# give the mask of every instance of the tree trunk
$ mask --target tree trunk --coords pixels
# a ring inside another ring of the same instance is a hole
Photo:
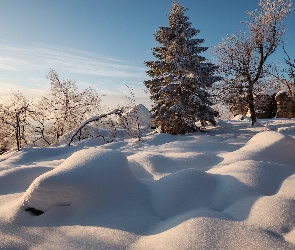
[[[252,123],[251,125],[253,126],[257,120],[256,113],[255,114],[254,98],[253,91],[253,87],[251,84],[248,89],[248,102],[250,114],[251,119]]]
[[[17,151],[21,150],[20,149],[20,125],[19,116],[19,112],[16,112],[16,121],[15,134],[17,147]]]

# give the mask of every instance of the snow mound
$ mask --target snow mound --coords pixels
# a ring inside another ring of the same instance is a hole
[[[53,147],[42,148],[38,147],[28,148],[24,148],[19,151],[15,152],[8,153],[0,156],[0,168],[3,168],[3,166],[10,165],[25,165],[30,164],[41,161],[54,161],[67,158],[68,157],[74,152],[78,149],[74,147],[70,147],[62,148],[51,146]]]
[[[192,210],[202,207],[207,207],[215,190],[216,183],[215,179],[212,175],[205,172],[193,169],[186,169],[188,170],[179,171],[171,174],[162,178],[156,182],[151,187],[151,200],[153,212],[162,219],[166,219],[173,216]]]
[[[289,177],[285,179],[285,180],[282,184],[280,189],[278,193],[278,195],[288,199],[292,199],[295,200],[295,184],[294,186],[295,180],[295,175],[293,175]]]
[[[295,249],[291,245],[276,237],[267,231],[250,226],[243,223],[226,220],[218,218],[214,218],[214,214],[204,211],[196,211],[191,213],[189,217],[181,223],[176,225],[170,221],[163,222],[170,228],[166,230],[158,230],[158,233],[152,234],[148,236],[143,236],[131,246],[131,250],[152,249],[168,250],[179,249],[183,249],[187,250],[194,249],[237,249],[250,250],[257,249],[261,250],[278,249]]]
[[[295,126],[289,126],[287,127],[281,127],[277,129],[277,133],[278,132],[282,134],[287,135],[293,138],[294,140],[295,138]]]
[[[208,172],[212,173],[217,174],[224,176],[230,176],[232,177],[253,192],[263,195],[273,195],[277,193],[281,186],[283,181],[291,175],[295,173],[295,169],[294,166],[285,165],[279,164],[260,161],[246,160],[233,163],[219,168],[213,169]]]
[[[27,189],[34,180],[34,179],[48,171],[52,169],[48,167],[28,167],[24,166],[26,167],[16,167],[11,169],[5,170],[0,172],[0,195],[2,194],[15,193]]]
[[[151,114],[149,110],[142,104],[138,104],[126,112],[122,114],[122,117],[118,117],[117,121],[119,125],[122,125],[130,127],[135,127],[135,129],[138,125],[138,123],[140,127],[150,127],[151,125]]]
[[[157,180],[166,175],[174,172],[182,170],[191,168],[206,171],[219,162],[219,158],[214,155],[210,153],[184,152],[178,152],[176,153],[173,152],[169,153],[164,153],[160,154],[158,153],[150,154],[146,153],[142,153],[139,155],[133,155],[127,158],[132,169],[137,169],[137,172],[134,174],[139,178],[146,178],[147,174]],[[182,163],[185,162],[185,164]]]
[[[24,208],[33,208],[44,212],[55,206],[59,206],[70,205],[77,201],[84,203],[93,199],[105,204],[118,199],[126,199],[126,193],[132,195],[133,191],[127,188],[135,188],[139,183],[129,170],[127,158],[123,153],[117,151],[92,149],[87,149],[76,152],[68,158],[58,167],[38,177],[30,186],[25,193],[22,199]]]
[[[271,131],[264,131],[266,132],[261,132],[252,137],[245,146],[238,150],[228,154],[224,156],[224,161],[220,164],[228,164],[233,163],[238,161],[251,160],[263,161],[288,165],[293,165],[295,160],[295,154],[294,156],[295,148],[295,141],[293,138],[289,137],[277,132]]]
[[[295,200],[285,199],[280,197],[274,196],[264,196],[255,201],[252,207],[246,222],[252,225],[263,228],[282,235],[290,232],[295,226]]]

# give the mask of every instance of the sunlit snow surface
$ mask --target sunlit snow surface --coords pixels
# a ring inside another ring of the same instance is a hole
[[[97,139],[86,140],[70,146],[61,145],[53,147],[25,149],[0,156],[0,249],[166,249],[295,249],[295,119],[273,119],[271,120],[259,120],[259,124],[251,128],[249,121],[219,121],[217,127],[208,129],[204,132],[180,136],[174,136],[166,134],[148,134],[140,143],[132,139],[117,140],[107,145]],[[43,212],[39,217],[26,209],[33,209]]]

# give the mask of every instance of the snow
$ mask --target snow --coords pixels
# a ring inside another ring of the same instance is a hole
[[[30,207],[45,212],[56,206],[67,206],[79,204],[87,204],[90,202],[96,203],[105,205],[114,202],[121,202],[121,199],[128,200],[134,196],[136,201],[141,200],[135,195],[138,190],[143,189],[142,185],[131,173],[126,156],[122,153],[114,150],[85,149],[74,153],[59,166],[52,170],[38,177],[34,181],[26,191],[22,199],[23,206],[26,208]]]
[[[220,120],[214,128],[210,127],[204,132],[175,136],[164,134],[151,133],[143,137],[142,141],[123,138],[108,144],[103,143],[100,138],[74,142],[72,146],[58,145],[47,148],[31,148],[5,154],[0,157],[0,249],[173,249],[295,249],[295,151],[295,120],[291,119],[258,120],[257,126],[251,128],[249,120]]]

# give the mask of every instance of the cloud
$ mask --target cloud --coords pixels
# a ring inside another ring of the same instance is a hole
[[[83,51],[59,46],[47,46],[38,44],[34,46],[17,46],[2,44],[0,47],[0,70],[13,71],[23,71],[40,70],[44,69],[49,70],[50,68],[61,69],[70,73],[117,78],[141,78],[145,77],[144,68],[129,65],[127,62]]]

